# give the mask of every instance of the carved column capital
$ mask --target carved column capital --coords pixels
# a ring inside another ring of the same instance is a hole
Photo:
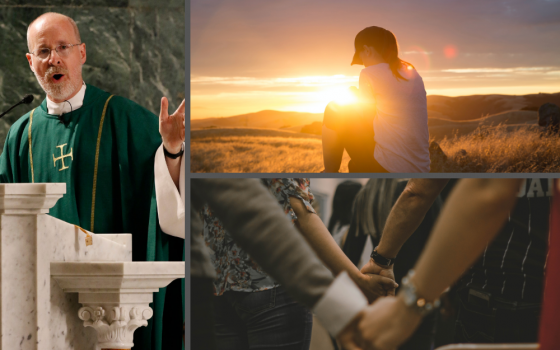
[[[131,349],[133,346],[133,334],[136,329],[142,326],[147,326],[147,320],[153,316],[153,310],[147,305],[119,305],[119,306],[99,304],[90,304],[82,307],[78,312],[80,319],[84,321],[84,326],[93,328],[97,331],[98,343],[99,347],[103,349]]]
[[[98,335],[98,348],[105,349],[130,349],[133,345],[133,333],[139,327],[147,325],[147,320],[153,316],[153,311],[149,306],[153,301],[153,295],[174,280],[185,276],[185,262],[114,262],[51,262],[51,276],[66,293],[79,293],[78,301],[83,306],[79,311],[79,318],[84,321],[84,326],[94,328]]]

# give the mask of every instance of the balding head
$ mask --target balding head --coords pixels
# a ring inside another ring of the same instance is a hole
[[[38,17],[28,26],[27,35],[27,39],[28,49],[30,53],[33,49],[34,41],[34,35],[44,27],[44,26],[53,22],[61,22],[62,25],[66,24],[67,25],[69,24],[72,28],[76,41],[71,44],[81,43],[81,39],[78,27],[73,19],[67,16],[57,13],[52,12],[48,12]]]
[[[47,13],[40,16],[29,25],[27,34],[29,53],[26,54],[31,70],[35,73],[39,83],[50,99],[55,102],[61,102],[74,96],[81,88],[83,82],[82,73],[82,67],[86,60],[86,45],[81,42],[79,32],[75,22],[67,16],[56,13]]]

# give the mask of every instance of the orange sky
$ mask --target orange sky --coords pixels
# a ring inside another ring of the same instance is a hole
[[[441,0],[407,1],[354,1],[342,2],[331,0],[312,1],[280,0],[273,2],[238,1],[196,0],[191,2],[191,118],[220,117],[254,112],[267,109],[321,113],[328,102],[347,90],[349,86],[357,86],[359,73],[363,66],[350,66],[355,34],[366,26],[375,25],[394,31],[399,42],[401,58],[412,63],[423,78],[428,95],[454,96],[480,94],[503,94],[514,95],[544,92],[560,92],[560,46],[552,44],[560,31],[560,6],[557,0],[509,0],[498,2]]]

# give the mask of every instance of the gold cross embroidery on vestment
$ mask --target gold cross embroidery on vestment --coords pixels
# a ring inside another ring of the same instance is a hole
[[[63,148],[68,144],[65,144],[57,146],[57,148],[60,148],[61,156],[55,158],[55,156],[53,153],[53,159],[54,167],[56,167],[56,162],[61,159],[62,167],[58,170],[61,171],[69,168],[69,166],[65,166],[64,162],[64,158],[69,157],[71,157],[71,160],[73,160],[73,151],[72,147],[70,153],[65,155],[63,152]]]

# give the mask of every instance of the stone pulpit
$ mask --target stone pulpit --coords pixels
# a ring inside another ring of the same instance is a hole
[[[65,184],[50,183],[46,184],[0,184],[0,318],[1,338],[0,349],[45,350],[72,350],[132,349],[133,343],[133,333],[139,327],[146,326],[153,313],[149,305],[152,301],[153,293],[178,278],[185,278],[185,262],[132,262],[132,234],[94,234],[79,227],[51,217],[47,213],[66,192]]]

